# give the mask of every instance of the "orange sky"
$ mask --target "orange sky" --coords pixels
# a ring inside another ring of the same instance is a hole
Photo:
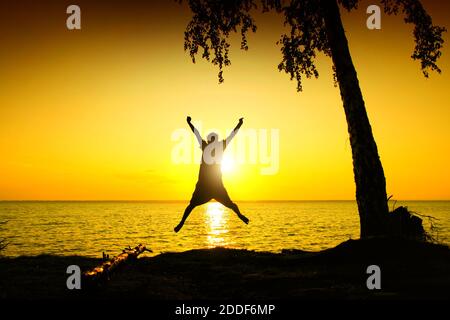
[[[260,175],[261,165],[243,164],[224,174],[224,180],[231,197],[239,200],[288,199],[355,199],[351,155],[344,114],[338,88],[333,87],[330,59],[322,56],[318,59],[320,79],[304,81],[304,92],[296,93],[296,85],[286,74],[278,72],[277,65],[281,60],[280,48],[274,44],[283,30],[280,16],[256,14],[257,32],[249,36],[250,51],[244,52],[234,45],[231,52],[232,66],[224,70],[225,84],[218,85],[216,68],[201,60],[194,64],[183,50],[184,29],[190,18],[188,9],[170,1],[158,5],[154,2],[128,1],[126,7],[118,1],[77,1],[82,11],[82,31],[68,31],[65,26],[65,8],[73,2],[19,1],[0,4],[0,40],[3,48],[0,53],[0,151],[0,200],[98,200],[190,199],[198,172],[198,164],[177,165],[172,162],[171,153],[175,143],[170,138],[175,129],[186,128],[185,117],[190,114],[194,120],[202,121],[203,127],[224,131],[233,127],[241,116],[245,117],[244,128],[279,129],[279,172],[274,175]],[[443,74],[432,74],[430,79],[423,78],[418,63],[409,59],[413,48],[412,27],[403,23],[403,18],[382,16],[382,31],[369,31],[365,26],[365,7],[378,1],[363,1],[359,10],[342,16],[387,180],[387,191],[397,199],[450,199],[449,102],[450,62],[446,43],[440,64]],[[435,23],[448,27],[450,5],[439,1],[423,1]]]

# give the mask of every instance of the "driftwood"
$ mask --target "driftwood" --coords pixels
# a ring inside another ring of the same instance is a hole
[[[126,262],[134,260],[141,254],[146,251],[153,252],[141,244],[140,244],[134,248],[129,247],[124,249],[122,253],[118,255],[96,267],[91,270],[84,272],[83,275],[84,282],[86,282],[89,284],[95,283],[101,281],[108,280],[112,272],[120,266]],[[103,254],[103,258],[110,257]]]

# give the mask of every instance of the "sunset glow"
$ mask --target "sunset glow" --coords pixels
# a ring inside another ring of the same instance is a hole
[[[276,175],[261,175],[258,164],[246,163],[238,166],[229,159],[223,162],[224,181],[236,200],[287,199],[355,199],[355,188],[347,126],[338,87],[334,87],[330,58],[318,55],[319,79],[304,79],[304,92],[298,93],[288,75],[278,72],[277,65],[281,60],[280,48],[275,44],[283,30],[282,20],[274,14],[256,14],[258,31],[250,35],[248,52],[239,50],[239,39],[235,36],[231,51],[232,65],[224,70],[225,83],[218,85],[217,68],[200,59],[194,65],[183,48],[183,35],[191,14],[186,7],[169,0],[163,8],[144,2],[118,10],[120,3],[115,1],[112,10],[89,1],[78,1],[84,12],[82,31],[68,31],[64,26],[65,3],[49,2],[44,6],[29,0],[24,9],[11,10],[12,4],[0,4],[1,11],[9,14],[0,20],[2,45],[6,48],[0,54],[2,92],[0,96],[0,171],[0,200],[143,200],[150,199],[185,200],[189,198],[198,173],[198,163],[174,164],[171,160],[173,145],[171,134],[179,128],[186,128],[186,115],[210,128],[224,132],[233,127],[241,116],[245,118],[243,129],[280,129],[280,167]],[[444,34],[446,43],[440,63],[443,75],[433,74],[427,80],[421,75],[419,63],[410,58],[413,47],[412,28],[399,17],[383,17],[383,30],[370,32],[365,26],[366,10],[360,9],[351,13],[341,11],[349,43],[387,180],[387,192],[397,199],[450,199],[450,157],[448,120],[450,116],[450,56],[447,49],[448,33]],[[445,26],[449,23],[444,14],[450,8],[448,3],[438,2],[442,9],[425,0],[424,4],[436,23]],[[363,1],[360,7],[365,9],[369,1]]]
[[[221,167],[222,173],[229,173],[233,172],[235,168],[235,164],[234,160],[230,157],[228,157],[225,155],[221,162]]]

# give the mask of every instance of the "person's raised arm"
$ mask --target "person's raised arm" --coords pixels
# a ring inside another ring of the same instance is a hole
[[[187,118],[187,122],[192,131],[196,137],[198,142],[200,146],[201,147],[202,147],[202,143],[203,141],[199,132],[193,125],[191,122],[191,118],[189,115]]]
[[[225,143],[226,143],[227,146],[234,137],[235,136],[242,125],[243,123],[243,118],[240,118],[238,123],[237,125],[226,139]]]

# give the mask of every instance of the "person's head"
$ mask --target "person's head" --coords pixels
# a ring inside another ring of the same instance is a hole
[[[218,141],[218,134],[214,132],[210,132],[212,133],[208,134],[207,138],[208,142],[209,143],[213,142]]]

